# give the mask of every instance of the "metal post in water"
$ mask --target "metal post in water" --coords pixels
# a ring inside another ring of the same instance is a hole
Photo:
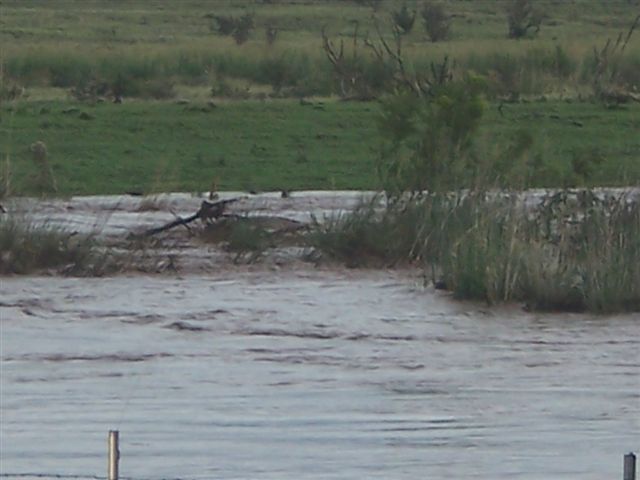
[[[120,454],[119,449],[119,431],[109,431],[108,444],[108,480],[118,480],[119,474],[118,467]]]
[[[623,480],[636,480],[636,457],[634,453],[629,453],[624,456]]]

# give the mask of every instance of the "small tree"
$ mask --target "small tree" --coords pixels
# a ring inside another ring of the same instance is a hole
[[[539,31],[542,20],[542,14],[535,10],[533,6],[532,0],[511,0],[507,7],[508,37],[517,39],[522,38],[528,35],[531,29],[535,36]]]
[[[416,15],[416,10],[410,11],[406,3],[400,9],[392,12],[392,18],[395,26],[401,34],[409,34],[414,26]]]
[[[231,16],[227,16],[217,15],[212,17],[217,24],[215,30],[221,35],[225,36],[229,36],[234,32],[236,19]]]
[[[379,126],[385,140],[379,164],[379,174],[388,194],[394,197],[408,191],[417,196],[423,191],[438,192],[460,187],[462,179],[466,178],[477,169],[473,163],[475,159],[471,154],[474,136],[478,128],[484,109],[484,82],[478,77],[467,75],[464,79],[447,81],[432,88],[430,94],[418,97],[413,90],[406,89],[387,98],[383,103]]]
[[[251,14],[245,14],[235,21],[235,28],[232,34],[232,36],[238,45],[245,43],[249,39],[250,31],[254,28],[253,15]]]
[[[421,14],[426,31],[432,42],[441,41],[447,39],[450,33],[450,29],[451,23],[450,18],[441,4],[436,4],[428,2],[422,7]]]
[[[248,40],[252,29],[254,28],[253,15],[248,13],[238,17],[217,15],[213,17],[217,25],[215,29],[220,35],[228,36],[232,36],[238,45],[242,44]]]

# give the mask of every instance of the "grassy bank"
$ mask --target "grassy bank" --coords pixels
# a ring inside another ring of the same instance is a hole
[[[73,275],[104,275],[118,270],[119,266],[115,256],[102,246],[92,237],[73,233],[62,228],[44,223],[35,223],[26,217],[8,217],[3,214],[0,218],[0,274],[25,274],[45,271]]]
[[[46,143],[49,163],[60,195],[122,193],[128,191],[156,192],[167,191],[206,191],[215,186],[222,190],[333,189],[376,189],[380,186],[375,167],[380,142],[377,129],[379,106],[375,103],[316,101],[306,104],[291,100],[273,101],[218,102],[213,106],[203,100],[184,105],[171,102],[130,102],[120,105],[107,103],[88,105],[65,101],[38,101],[20,100],[1,106],[0,140],[4,167],[8,158],[12,192],[16,194],[39,194],[34,178],[39,168],[29,147],[37,140]],[[640,183],[640,136],[640,104],[618,109],[604,109],[599,104],[550,101],[506,104],[498,111],[497,104],[488,109],[481,128],[479,145],[489,156],[497,139],[505,138],[520,130],[530,131],[535,142],[529,156],[540,165],[532,186],[558,187],[577,185],[627,185]],[[579,174],[575,174],[574,164],[585,164]]]

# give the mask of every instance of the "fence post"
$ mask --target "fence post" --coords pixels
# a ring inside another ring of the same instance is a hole
[[[118,480],[119,474],[118,467],[120,454],[119,449],[119,432],[114,430],[109,431],[108,442],[108,480]]]
[[[629,453],[624,456],[623,479],[626,480],[636,480],[636,457],[634,453]]]

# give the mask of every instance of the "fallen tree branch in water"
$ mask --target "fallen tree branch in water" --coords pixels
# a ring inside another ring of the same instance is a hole
[[[148,237],[171,229],[181,225],[187,226],[194,221],[200,219],[207,223],[222,217],[225,216],[225,210],[228,205],[236,202],[242,199],[243,198],[235,198],[213,202],[203,200],[199,209],[197,212],[190,216],[185,218],[177,217],[177,219],[162,226],[149,229],[139,234],[133,234],[132,236],[137,238]]]

